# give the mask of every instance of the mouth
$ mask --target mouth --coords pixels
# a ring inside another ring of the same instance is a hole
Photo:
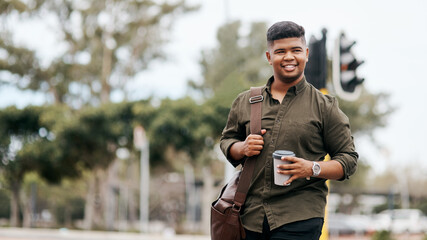
[[[295,70],[297,65],[293,64],[285,64],[287,65],[282,65],[282,68],[286,71],[291,71]]]

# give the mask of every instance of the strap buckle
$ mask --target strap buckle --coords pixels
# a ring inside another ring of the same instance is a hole
[[[235,202],[232,206],[232,209],[238,212],[240,212],[241,208],[241,206],[240,205],[236,205]]]
[[[256,96],[250,97],[249,99],[249,103],[252,104],[260,102],[262,102],[264,99],[263,95],[258,95]]]

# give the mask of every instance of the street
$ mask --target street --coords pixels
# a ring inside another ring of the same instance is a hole
[[[208,240],[210,236],[188,235],[146,234],[133,233],[113,232],[91,231],[72,230],[64,229],[34,229],[12,228],[0,228],[0,240],[172,240]]]
[[[14,228],[0,228],[0,240],[209,240],[211,237],[204,235],[190,235],[156,234],[143,234],[135,233],[113,232],[91,231],[60,229],[36,229]],[[371,236],[359,236],[330,236],[329,240],[370,240]],[[409,235],[403,234],[395,237],[396,240],[423,240],[425,239],[423,235]]]

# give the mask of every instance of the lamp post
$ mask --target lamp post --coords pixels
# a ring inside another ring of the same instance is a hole
[[[149,142],[146,136],[145,129],[141,126],[136,126],[134,129],[134,143],[135,147],[141,151],[140,166],[140,233],[147,232],[148,228],[149,216],[149,185],[150,181],[149,162]]]

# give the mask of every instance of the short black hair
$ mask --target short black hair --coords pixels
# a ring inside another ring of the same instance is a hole
[[[301,39],[305,45],[306,44],[305,35],[305,31],[303,27],[291,21],[282,21],[274,24],[268,29],[267,34],[267,42],[269,46],[272,45],[275,40],[277,40],[285,38],[301,38]]]

